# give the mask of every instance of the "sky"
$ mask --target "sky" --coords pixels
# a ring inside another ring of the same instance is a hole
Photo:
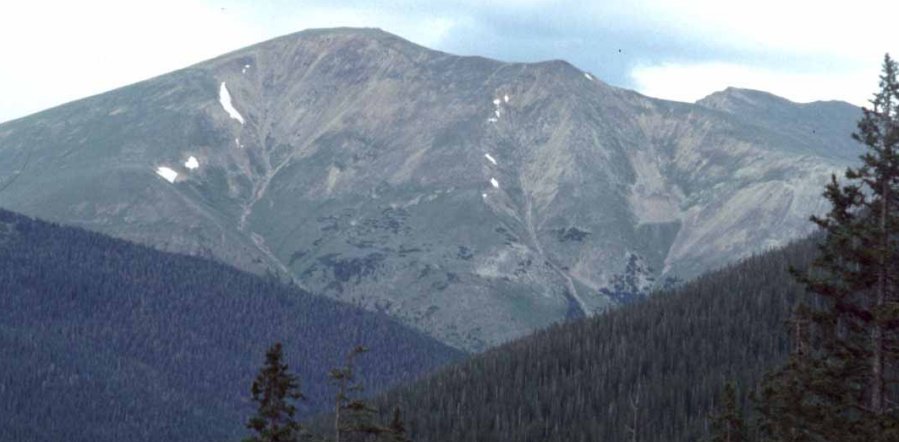
[[[251,44],[305,29],[342,26],[377,27],[431,48],[462,55],[479,55],[506,61],[528,62],[562,58],[608,83],[660,98],[691,102],[729,86],[765,90],[798,102],[839,99],[863,106],[876,88],[883,53],[899,54],[899,39],[895,35],[898,1],[714,0],[454,0],[77,0],[3,1],[0,11],[0,123],[70,101],[160,75]]]

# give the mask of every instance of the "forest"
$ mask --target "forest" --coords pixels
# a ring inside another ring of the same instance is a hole
[[[673,291],[655,294],[649,299],[585,320],[562,324],[489,351],[445,369],[413,385],[400,387],[380,397],[378,402],[386,413],[395,405],[404,411],[411,437],[417,441],[461,441],[480,440],[503,441],[697,441],[709,435],[708,416],[715,408],[718,395],[728,381],[735,381],[745,404],[748,391],[762,380],[764,373],[786,358],[789,348],[785,324],[802,289],[787,270],[791,266],[806,268],[816,255],[819,235],[708,274]]]
[[[328,407],[333,394],[327,372],[342,363],[345,352],[362,343],[370,350],[357,361],[367,389],[373,393],[399,382],[409,380],[463,357],[462,353],[403,326],[384,315],[368,312],[302,291],[277,280],[248,274],[209,260],[165,253],[77,228],[64,227],[0,210],[0,339],[0,440],[165,440],[169,441],[238,440],[246,433],[243,420],[251,411],[250,387],[259,361],[272,341],[282,341],[291,367],[297,370],[306,400],[298,406],[299,416],[309,416]]]

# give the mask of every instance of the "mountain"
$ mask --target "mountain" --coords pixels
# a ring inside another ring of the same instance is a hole
[[[860,153],[859,145],[848,138],[848,134],[855,132],[859,113],[858,108],[845,102],[835,101],[823,101],[807,103],[796,103],[766,92],[735,88],[728,88],[723,91],[714,93],[698,101],[698,105],[735,115],[743,121],[764,130],[776,133],[789,141],[789,148],[795,153],[819,156],[845,162],[856,161]],[[857,118],[846,118],[853,115]]]
[[[493,349],[446,368],[419,382],[393,390],[380,399],[381,409],[402,408],[412,439],[418,441],[616,441],[679,442],[709,440],[708,419],[726,382],[736,382],[745,410],[753,409],[747,398],[766,372],[786,358],[788,346],[785,322],[802,288],[788,272],[788,267],[806,268],[818,251],[813,237],[702,276],[676,289],[595,317],[555,326]],[[637,427],[636,439],[628,430]]]
[[[728,90],[691,104],[658,100],[608,85],[565,62],[505,63],[478,57],[461,57],[426,49],[377,29],[309,30],[258,44],[172,73],[0,125],[0,207],[173,251],[215,258],[246,270],[287,275],[309,290],[389,314],[458,348],[478,351],[565,319],[590,315],[645,296],[650,291],[782,244],[810,232],[809,214],[823,212],[822,185],[832,172],[844,168],[860,150],[848,137],[860,109],[841,103],[796,104],[758,91]]]
[[[308,293],[270,278],[261,278],[205,259],[165,253],[77,228],[57,226],[0,210],[0,441],[238,440],[247,433],[243,425],[251,414],[250,387],[268,346],[277,341],[283,342],[288,365],[300,375],[301,390],[307,398],[299,409],[303,416],[328,408],[335,392],[328,384],[327,371],[343,364],[343,355],[359,343],[371,348],[359,361],[365,384],[372,393],[415,378],[463,356],[460,352],[409,329],[382,314],[372,313]]]

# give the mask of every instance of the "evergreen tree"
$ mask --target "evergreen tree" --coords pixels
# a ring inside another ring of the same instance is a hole
[[[288,370],[288,366],[283,361],[282,343],[277,342],[267,351],[265,363],[252,385],[252,400],[258,404],[257,413],[251,417],[246,425],[250,429],[257,433],[245,442],[294,442],[298,440],[302,428],[294,419],[296,409],[292,402],[303,399],[296,376],[292,375]]]
[[[710,416],[711,422],[711,435],[710,442],[744,442],[748,441],[741,408],[738,404],[738,400],[735,385],[731,382],[726,384],[720,399],[719,409]]]
[[[899,86],[896,63],[887,55],[884,60],[879,91],[864,114],[853,137],[867,147],[860,167],[847,169],[844,184],[833,176],[824,194],[833,207],[826,216],[811,219],[827,233],[818,257],[808,273],[795,273],[813,297],[797,308],[792,321],[793,351],[787,364],[768,376],[762,389],[759,406],[767,435],[783,441],[876,441],[899,440],[897,401],[897,358],[899,351],[899,296],[895,279],[899,273],[899,121]]]
[[[356,357],[368,351],[364,346],[357,346],[347,354],[344,366],[332,370],[329,375],[338,389],[335,399],[335,413],[334,420],[335,442],[378,440],[392,433],[390,429],[381,425],[376,418],[377,410],[360,397],[359,397],[364,388],[356,379],[355,362]]]

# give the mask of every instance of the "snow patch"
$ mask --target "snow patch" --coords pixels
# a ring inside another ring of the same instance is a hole
[[[219,101],[223,108],[229,115],[232,118],[239,121],[242,124],[244,124],[244,119],[240,113],[236,110],[232,104],[232,99],[229,91],[226,86],[226,82],[222,82],[220,87],[219,96]]]
[[[494,123],[499,119],[501,115],[501,111],[503,103],[508,103],[510,99],[507,94],[503,96],[493,99],[494,109],[494,117],[489,118],[487,122]]]
[[[484,155],[486,159],[492,163],[493,165],[497,165],[497,162],[494,157],[489,154],[490,153],[485,153]]]
[[[246,64],[242,69],[242,74],[245,74],[246,72],[251,66],[250,64]]]
[[[499,188],[499,183],[495,178],[491,178],[490,180],[490,184],[495,188]]]
[[[171,183],[174,183],[178,175],[178,173],[172,169],[165,166],[161,166],[156,169],[157,174]]]
[[[593,78],[590,74],[585,72],[584,75],[588,80],[592,81],[593,79]]]
[[[482,198],[486,199],[487,198],[487,194],[486,193],[482,193]]]
[[[185,167],[191,170],[197,169],[199,167],[199,163],[196,157],[192,156],[190,156],[186,162],[184,164]]]

